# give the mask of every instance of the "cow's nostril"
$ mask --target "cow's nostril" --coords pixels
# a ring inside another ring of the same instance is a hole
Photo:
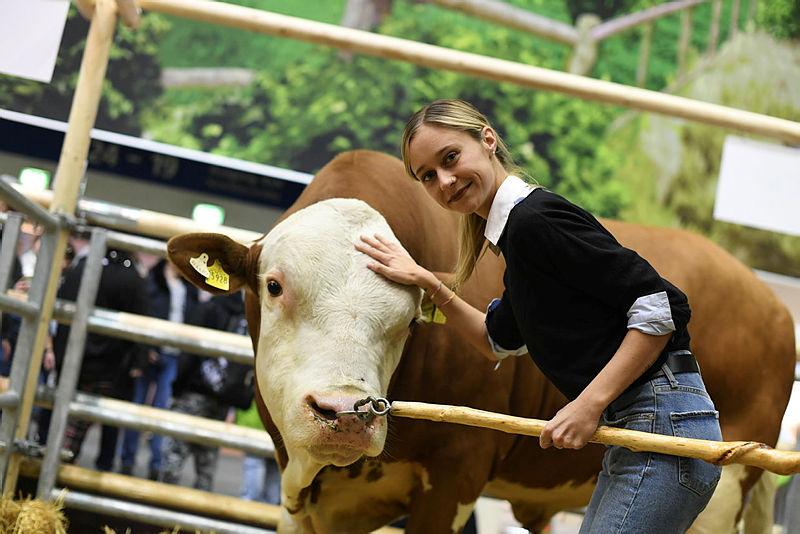
[[[312,409],[316,414],[325,419],[330,420],[335,420],[337,417],[336,410],[324,408],[314,402],[311,402],[310,405]]]

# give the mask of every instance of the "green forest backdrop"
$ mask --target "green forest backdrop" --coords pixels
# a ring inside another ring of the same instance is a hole
[[[800,238],[713,221],[712,212],[722,145],[728,130],[649,115],[560,95],[359,55],[350,56],[333,49],[147,13],[139,30],[118,27],[96,127],[176,145],[313,173],[340,151],[364,147],[399,155],[399,134],[410,113],[436,97],[458,97],[476,104],[499,129],[520,164],[540,182],[601,216],[691,229],[709,236],[752,267],[800,277]],[[680,19],[674,15],[656,23],[647,87],[656,91],[672,85],[674,93],[800,122],[800,0],[759,1],[754,24],[729,40],[730,2],[724,2],[721,48],[712,67],[698,72],[686,82],[676,86],[675,61]],[[431,5],[407,0],[395,0],[388,16],[372,31],[563,71],[570,52],[567,47]],[[51,85],[0,76],[0,107],[66,121],[88,26],[72,7]],[[508,0],[512,4],[547,17],[572,24],[577,13],[592,11],[609,18],[658,3],[650,0]],[[633,86],[638,59],[639,31],[630,31],[603,43],[592,76]],[[253,83],[223,87],[161,87],[162,69],[191,67],[236,67],[254,70]],[[237,4],[336,24],[340,23],[347,0],[228,0]],[[710,2],[694,9],[692,41],[694,63],[706,49],[711,17]],[[740,10],[740,27],[744,27],[746,9]]]

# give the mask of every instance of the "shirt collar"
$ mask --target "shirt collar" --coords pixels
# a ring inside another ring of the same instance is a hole
[[[503,182],[498,189],[493,200],[488,216],[484,234],[486,238],[491,244],[496,246],[505,228],[511,209],[517,204],[528,196],[537,187],[527,183],[515,176],[509,175]]]

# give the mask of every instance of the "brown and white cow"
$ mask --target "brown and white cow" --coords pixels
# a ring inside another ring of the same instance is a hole
[[[421,298],[419,290],[393,284],[365,268],[366,258],[352,248],[360,234],[394,235],[420,264],[433,271],[447,272],[454,264],[456,217],[433,204],[420,186],[406,177],[400,160],[381,153],[358,151],[343,153],[323,168],[272,232],[246,246],[217,234],[187,234],[170,240],[169,257],[196,285],[217,292],[189,262],[207,253],[209,265],[218,259],[230,279],[229,291],[246,287],[248,320],[256,356],[257,398],[263,421],[274,440],[283,475],[283,514],[280,533],[366,533],[407,514],[407,533],[459,533],[481,493],[509,500],[518,519],[530,530],[540,530],[555,512],[586,505],[595,482],[603,449],[595,444],[578,451],[539,448],[538,439],[467,427],[407,419],[336,417],[337,410],[350,409],[354,401],[372,394],[390,399],[459,405],[538,419],[549,419],[566,401],[525,356],[505,361],[497,371],[451,329],[437,325],[412,323]],[[774,446],[791,387],[795,359],[794,330],[787,310],[750,270],[708,240],[686,232],[603,221],[623,244],[635,249],[688,294],[693,311],[690,333],[708,388],[719,410],[724,440],[756,440]],[[714,498],[695,526],[695,532],[732,532],[746,494],[762,473],[757,469],[729,466]],[[502,260],[488,253],[462,294],[480,309],[502,292]]]

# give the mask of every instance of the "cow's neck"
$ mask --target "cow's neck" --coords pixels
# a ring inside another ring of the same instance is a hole
[[[290,456],[285,468],[281,476],[282,496],[282,503],[285,508],[294,514],[301,510],[306,493],[304,489],[311,485],[314,479],[324,466],[323,464],[315,462],[309,457],[299,452]]]

